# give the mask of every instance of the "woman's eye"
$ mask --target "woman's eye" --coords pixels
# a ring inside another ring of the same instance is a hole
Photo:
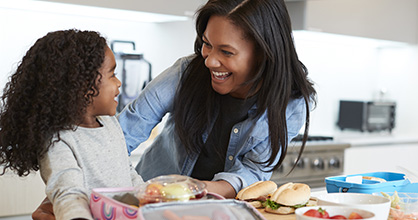
[[[204,41],[202,41],[204,46],[210,47],[211,46],[208,42]]]
[[[223,52],[224,54],[229,56],[232,55],[233,55],[233,53],[228,51],[222,50],[222,54]]]

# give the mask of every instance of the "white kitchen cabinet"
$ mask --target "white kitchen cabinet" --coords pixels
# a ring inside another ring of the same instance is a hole
[[[344,174],[356,174],[370,172],[403,172],[402,167],[418,173],[418,162],[417,158],[418,154],[418,143],[399,143],[401,144],[375,145],[371,145],[353,146],[345,150],[345,159]]]
[[[66,3],[87,6],[92,6],[108,8],[138,11],[156,13],[173,15],[184,16],[192,16],[200,5],[204,4],[207,1],[203,0],[151,0],[122,0],[114,1],[92,0],[42,0],[47,1],[61,3]]]
[[[411,43],[415,44],[418,43],[418,0],[307,0],[303,1],[288,1],[287,3],[294,30],[304,30],[362,37]]]
[[[29,215],[36,209],[46,196],[45,193],[45,186],[38,172],[36,174],[32,174],[26,177],[19,177],[13,173],[9,172],[4,175],[0,177],[0,217],[10,216],[17,215]]]

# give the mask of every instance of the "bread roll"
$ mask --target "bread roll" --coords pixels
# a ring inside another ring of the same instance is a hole
[[[291,214],[295,212],[295,209],[291,207],[286,206],[282,206],[277,209],[272,209],[269,207],[267,207],[266,206],[265,211],[270,213],[286,215],[287,214]]]
[[[299,183],[295,183],[289,182],[279,187],[272,195],[270,199],[271,200],[282,205],[289,206],[293,206],[307,203],[310,198],[310,192],[311,192],[310,188],[307,184]]]
[[[261,196],[265,196],[270,194],[274,192],[277,188],[277,184],[275,182],[271,181],[258,181],[244,188],[240,191],[238,193],[236,197],[237,199],[242,200],[255,199]]]
[[[251,204],[250,205],[257,209],[259,208],[263,208],[263,205],[261,201],[252,201],[247,203]]]

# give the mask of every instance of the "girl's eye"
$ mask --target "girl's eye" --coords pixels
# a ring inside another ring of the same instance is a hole
[[[112,77],[116,77],[117,73],[115,71],[112,76]]]

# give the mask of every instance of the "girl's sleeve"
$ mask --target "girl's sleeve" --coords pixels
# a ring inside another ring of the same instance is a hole
[[[46,195],[53,205],[53,209],[56,219],[72,219],[76,218],[93,219],[93,218],[90,212],[88,190],[83,186],[84,180],[82,171],[79,167],[72,151],[64,142],[60,141],[51,146],[45,156],[40,161],[40,173],[46,185]]]
[[[145,182],[143,180],[142,178],[137,172],[135,169],[136,168],[132,166],[132,163],[130,163],[130,169],[131,177],[133,185],[133,186],[137,186]]]

